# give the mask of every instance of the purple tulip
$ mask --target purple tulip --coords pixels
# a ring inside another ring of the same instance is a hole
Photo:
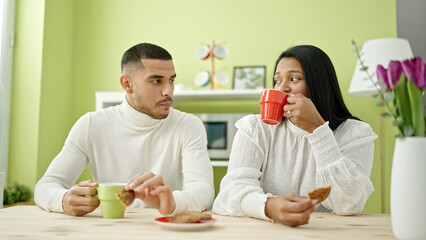
[[[424,76],[423,81],[424,79],[423,86],[423,87],[421,88],[426,89],[426,63],[424,66],[425,71],[424,69]]]
[[[388,68],[387,75],[389,83],[391,87],[396,86],[401,75],[403,71],[400,61],[390,61]]]
[[[377,78],[378,79],[382,79],[382,81],[380,85],[381,86],[385,84],[389,90],[391,88],[390,84],[388,80],[387,74],[387,70],[381,65],[378,65],[377,68],[376,72]]]
[[[421,57],[416,57],[416,58],[405,60],[401,63],[403,69],[408,78],[412,77],[411,78],[413,82],[416,86],[421,88],[424,87],[425,81],[425,65]]]

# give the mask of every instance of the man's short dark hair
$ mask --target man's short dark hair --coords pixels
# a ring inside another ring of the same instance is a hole
[[[121,71],[123,72],[124,68],[129,64],[142,68],[144,67],[141,61],[143,59],[151,59],[168,60],[172,60],[172,56],[168,51],[161,47],[150,43],[140,43],[128,49],[123,55],[121,62]]]

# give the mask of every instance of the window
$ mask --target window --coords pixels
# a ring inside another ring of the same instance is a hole
[[[7,172],[9,137],[10,107],[11,103],[11,89],[12,67],[13,45],[14,28],[15,6],[15,0],[0,0],[0,31],[1,35],[0,48],[0,172]]]

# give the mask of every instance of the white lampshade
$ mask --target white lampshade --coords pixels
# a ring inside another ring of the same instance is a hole
[[[374,82],[377,82],[376,71],[378,65],[381,65],[386,68],[391,60],[403,60],[413,58],[413,54],[410,47],[409,43],[406,39],[398,38],[384,38],[380,39],[374,39],[366,41],[363,46],[361,52],[361,58],[366,66],[368,67],[368,71],[373,77]],[[378,92],[365,71],[361,71],[361,65],[358,59],[348,92],[351,95],[362,97],[370,97]]]

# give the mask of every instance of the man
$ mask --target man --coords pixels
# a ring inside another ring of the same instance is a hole
[[[36,185],[34,200],[37,205],[49,211],[63,212],[70,215],[81,216],[91,212],[99,206],[99,199],[86,197],[96,195],[98,183],[109,182],[127,182],[126,189],[135,191],[136,200],[130,207],[142,207],[147,206],[158,209],[161,214],[168,215],[190,210],[201,211],[211,207],[214,197],[213,174],[207,151],[206,133],[202,122],[194,116],[171,108],[174,82],[176,75],[171,55],[164,48],[148,43],[144,43],[133,46],[122,56],[120,82],[126,93],[126,100],[120,105],[85,114],[75,124],[71,130],[62,150],[51,163],[45,174]],[[94,179],[72,186],[88,163]]]

